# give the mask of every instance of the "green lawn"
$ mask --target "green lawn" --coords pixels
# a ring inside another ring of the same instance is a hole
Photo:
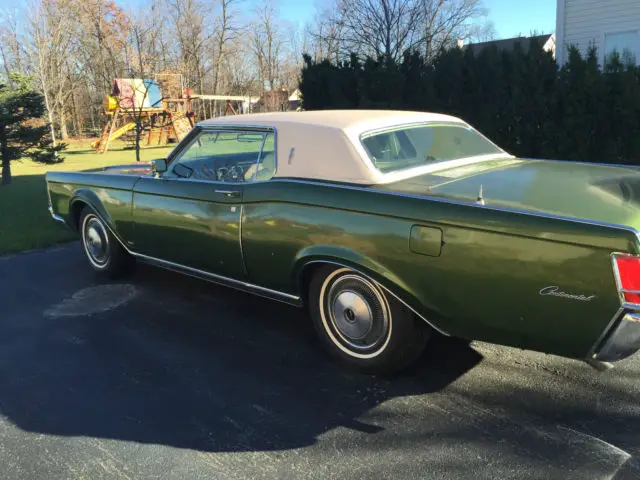
[[[65,158],[64,162],[56,165],[43,165],[27,160],[12,163],[13,180],[11,185],[0,187],[0,255],[15,252],[48,246],[72,240],[76,238],[64,227],[49,216],[44,175],[48,171],[78,171],[112,165],[135,163],[135,151],[125,144],[115,141],[111,143],[109,151],[104,154],[98,154],[89,148],[89,141],[85,142],[73,142],[63,154]],[[155,158],[162,158],[171,150],[172,146],[146,148],[141,151],[141,160],[147,162]]]

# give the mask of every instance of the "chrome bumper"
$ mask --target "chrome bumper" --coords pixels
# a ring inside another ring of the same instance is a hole
[[[50,205],[49,204],[48,210],[52,218],[57,221],[62,223],[66,224],[65,219],[55,214],[52,206]]]
[[[640,348],[640,312],[633,313],[624,313],[622,317],[618,320],[602,343],[600,347],[593,356],[593,359],[604,362],[611,362],[621,360],[637,352]]]

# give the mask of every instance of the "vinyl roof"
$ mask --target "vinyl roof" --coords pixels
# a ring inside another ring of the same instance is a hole
[[[361,184],[376,184],[396,175],[390,174],[382,174],[373,164],[360,141],[360,135],[368,131],[406,125],[433,122],[453,122],[468,125],[461,120],[452,116],[435,113],[389,110],[320,110],[316,111],[280,112],[233,115],[214,118],[197,123],[200,127],[234,126],[272,127],[276,129],[276,168],[275,177],[281,177],[336,181]]]
[[[238,124],[253,125],[278,126],[278,124],[293,123],[301,125],[311,125],[344,129],[365,129],[369,126],[373,127],[416,122],[445,121],[462,122],[458,118],[443,114],[424,112],[396,110],[375,110],[356,109],[352,110],[326,110],[279,112],[235,115],[214,118],[198,122],[200,126],[225,124],[232,125]]]

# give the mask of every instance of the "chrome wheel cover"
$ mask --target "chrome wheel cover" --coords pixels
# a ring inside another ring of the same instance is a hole
[[[345,268],[334,271],[326,278],[322,286],[320,296],[320,308],[322,321],[327,333],[335,345],[343,351],[351,356],[364,359],[375,357],[386,348],[391,334],[391,313],[385,297],[380,288],[373,282]]]
[[[88,259],[93,266],[100,269],[104,268],[109,263],[109,238],[105,227],[101,220],[94,214],[90,214],[85,217],[82,228],[82,236],[84,248]]]

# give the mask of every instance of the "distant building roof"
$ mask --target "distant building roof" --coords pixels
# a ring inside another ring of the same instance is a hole
[[[535,40],[544,51],[551,51],[555,56],[555,34],[546,34],[532,37],[517,37],[492,41],[468,44],[462,46],[462,50],[471,49],[475,56],[486,47],[491,45],[495,45],[499,51],[512,51],[518,42],[524,52],[528,51],[530,44],[530,40]]]

